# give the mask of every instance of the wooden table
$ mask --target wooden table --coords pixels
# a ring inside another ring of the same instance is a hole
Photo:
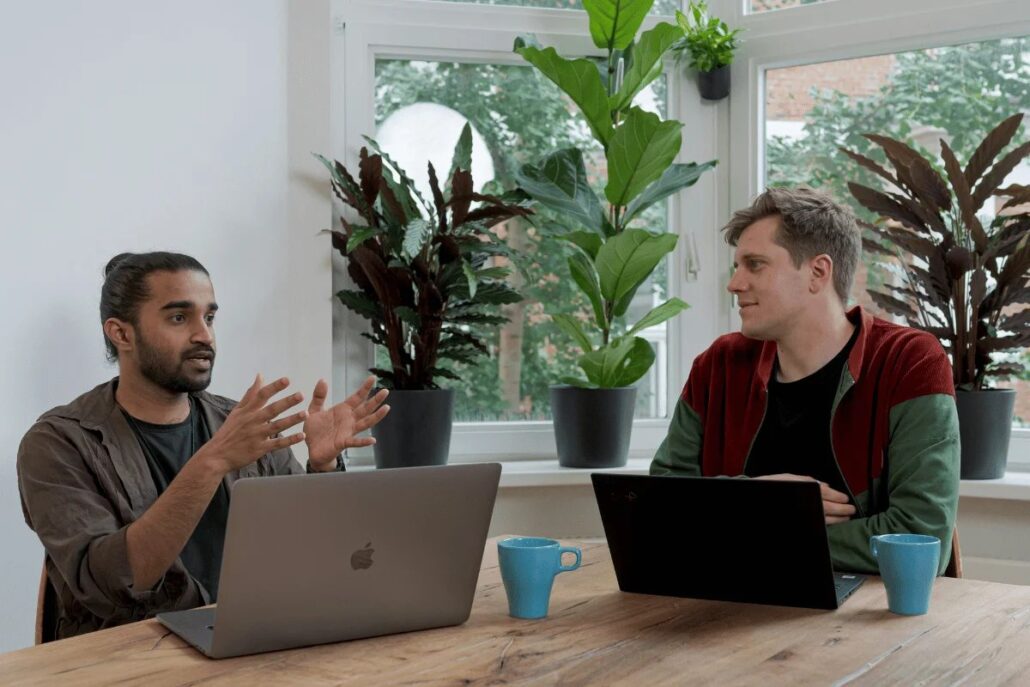
[[[216,661],[207,659],[152,620],[0,655],[0,685],[144,684],[148,687],[177,684],[309,685],[606,684],[781,684],[854,685],[913,684],[1030,684],[1030,588],[969,580],[939,579],[928,616],[902,617],[887,612],[884,588],[877,578],[870,579],[836,612],[624,594],[618,591],[607,547],[599,542],[571,542],[584,548],[582,569],[557,577],[548,618],[540,621],[510,619],[497,565],[495,539],[488,544],[471,619],[463,626]]]

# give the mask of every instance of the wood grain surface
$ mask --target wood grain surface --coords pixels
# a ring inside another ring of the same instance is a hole
[[[548,619],[529,621],[510,618],[497,564],[496,538],[487,543],[477,595],[469,622],[455,627],[224,660],[209,660],[152,620],[0,655],[0,684],[7,685],[293,685],[373,685],[632,684],[795,685],[1030,684],[1030,588],[969,580],[937,579],[929,615],[903,618],[886,611],[886,595],[878,578],[871,578],[836,612],[626,594],[619,592],[607,548],[602,541],[564,542],[584,548],[582,569],[556,577]]]

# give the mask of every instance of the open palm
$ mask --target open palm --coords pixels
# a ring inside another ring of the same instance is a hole
[[[303,429],[309,453],[309,459],[315,469],[319,469],[330,463],[343,449],[367,446],[375,443],[374,438],[356,436],[379,422],[389,411],[389,406],[382,405],[388,394],[387,390],[381,390],[372,397],[368,396],[374,383],[374,377],[369,377],[351,396],[336,405],[326,408],[325,403],[328,392],[328,384],[323,380],[319,380],[312,395]]]

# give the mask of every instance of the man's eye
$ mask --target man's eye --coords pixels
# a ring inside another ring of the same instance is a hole
[[[177,323],[186,321],[185,320],[185,316],[183,314],[179,313],[178,314],[174,314],[171,318],[173,322],[177,322]]]
[[[206,320],[209,325],[214,323],[215,319],[215,315],[214,314],[210,314],[206,316]]]

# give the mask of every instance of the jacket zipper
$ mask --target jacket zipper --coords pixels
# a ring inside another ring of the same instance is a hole
[[[855,505],[857,512],[860,517],[865,517],[864,510],[853,493],[844,475],[839,463],[834,446],[834,440],[833,423],[836,411],[841,400],[854,384],[854,380],[850,376],[850,372],[845,364],[841,377],[841,381],[838,386],[838,390],[845,381],[850,380],[845,389],[836,395],[831,410],[829,423],[831,455],[839,476],[846,489],[851,502]],[[871,484],[868,488],[872,488]]]
[[[768,387],[763,387],[762,391],[764,399],[764,405],[762,417],[758,429],[754,434],[750,443],[748,451],[746,455],[742,472],[743,476],[747,474],[747,467],[753,448],[755,442],[760,432],[767,414],[769,401],[768,400]],[[832,435],[831,437],[831,447],[832,445]]]

